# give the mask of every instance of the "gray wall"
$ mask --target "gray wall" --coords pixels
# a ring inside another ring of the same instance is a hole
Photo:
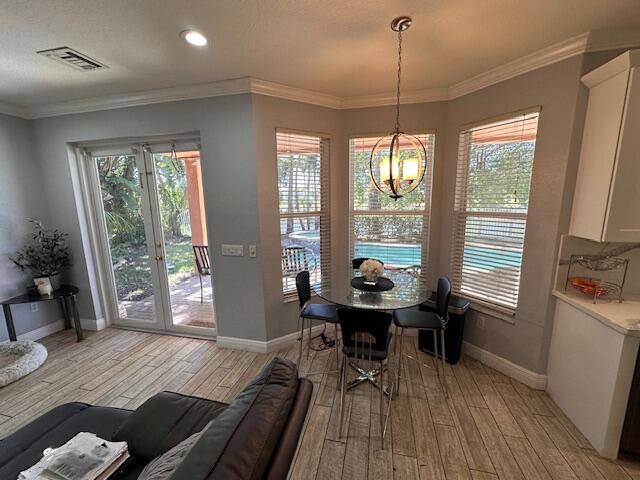
[[[221,257],[219,246],[223,243],[255,244],[260,248],[256,171],[251,95],[230,96],[169,103],[47,118],[33,121],[34,134],[40,165],[40,174],[45,180],[45,194],[51,206],[51,223],[70,233],[72,245],[76,252],[81,253],[82,240],[71,180],[71,170],[67,150],[67,142],[137,137],[199,131],[202,145],[202,169],[207,220],[210,241],[215,289],[216,315],[219,335],[257,340],[266,340],[265,315],[260,258],[238,257]],[[71,276],[81,290],[79,297],[80,316],[88,318],[96,318],[96,310],[91,299],[87,266],[81,256],[77,255]]]
[[[536,372],[544,372],[546,368],[545,328],[552,323],[555,303],[551,291],[555,268],[562,214],[570,209],[565,196],[567,170],[578,161],[577,152],[572,147],[573,136],[582,130],[574,131],[575,115],[580,91],[581,57],[574,57],[456,99],[449,103],[445,152],[445,174],[441,192],[443,204],[452,205],[454,199],[455,177],[455,163],[457,156],[457,133],[462,125],[530,107],[541,106],[533,172],[522,268],[519,304],[513,324],[486,314],[472,312],[466,327],[466,339],[471,343]],[[452,208],[442,218],[440,272],[449,273],[450,246],[452,235]]]
[[[327,134],[331,139],[332,259],[336,268],[348,263],[348,140],[349,136],[386,133],[393,124],[393,107],[336,110],[257,95],[238,95],[40,119],[31,122],[39,165],[29,167],[46,181],[43,195],[51,206],[50,224],[70,232],[75,252],[83,251],[66,147],[68,142],[200,131],[202,143],[203,171],[208,226],[211,239],[219,335],[257,340],[271,340],[296,330],[297,303],[284,303],[281,290],[275,133],[277,127]],[[407,105],[402,106],[402,122],[405,130],[436,130],[436,141],[427,278],[432,286],[439,275],[450,274],[450,250],[458,134],[462,125],[540,105],[541,109],[523,262],[520,301],[517,316],[509,322],[499,316],[473,311],[468,317],[465,340],[535,372],[545,372],[548,342],[553,320],[554,301],[550,294],[560,233],[567,231],[587,96],[579,76],[619,53],[607,52],[571,58],[450,101]],[[81,316],[95,318],[100,315],[90,298],[87,269],[79,254],[71,276],[84,292],[80,297]],[[220,257],[220,243],[257,244],[258,259]],[[23,206],[23,191],[9,194],[13,205]],[[23,121],[15,120],[27,137],[29,132]],[[21,137],[9,132],[8,139]],[[0,125],[0,133],[10,127]]]
[[[292,302],[283,302],[282,283],[278,194],[275,132],[277,128],[283,128],[326,135],[330,140],[330,181],[331,195],[332,265],[346,264],[347,258],[346,250],[341,247],[339,239],[345,228],[343,222],[343,210],[339,208],[344,197],[348,192],[345,179],[341,177],[341,167],[346,160],[340,147],[345,143],[341,131],[342,121],[340,112],[336,110],[254,94],[253,99],[258,188],[259,210],[260,220],[262,275],[267,333],[267,339],[273,339],[294,332],[296,328],[299,308],[297,300]]]
[[[8,258],[28,240],[32,226],[27,222],[27,218],[43,220],[49,228],[56,226],[49,221],[47,196],[43,193],[43,176],[39,170],[34,153],[31,127],[26,120],[0,114],[0,175],[2,179],[2,188],[0,188],[0,299],[5,299],[25,292],[27,286],[33,285],[32,278],[27,274],[20,271]],[[32,313],[28,304],[12,307],[14,321],[18,335],[44,326],[61,318],[61,313],[56,305],[40,303],[38,312]],[[0,341],[8,339],[4,316],[0,311]]]

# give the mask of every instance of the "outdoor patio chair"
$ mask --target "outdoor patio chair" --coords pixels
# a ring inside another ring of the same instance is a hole
[[[198,271],[200,283],[201,295],[201,303],[203,303],[203,283],[202,276],[211,276],[211,270],[210,266],[208,246],[204,245],[192,245],[193,249],[195,258],[196,266]]]
[[[316,260],[314,252],[305,247],[299,246],[288,246],[281,249],[282,272],[284,277],[295,278],[301,271],[308,271],[312,273],[317,269]]]

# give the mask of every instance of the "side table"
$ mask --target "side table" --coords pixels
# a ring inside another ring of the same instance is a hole
[[[78,343],[83,339],[83,335],[76,303],[76,296],[80,290],[76,286],[70,285],[64,285],[47,295],[41,295],[36,291],[17,296],[1,302],[2,305],[10,341],[17,341],[17,337],[11,311],[11,305],[48,301],[55,300],[61,304],[65,318],[65,326],[70,328],[70,319],[73,315],[73,322],[76,332]]]

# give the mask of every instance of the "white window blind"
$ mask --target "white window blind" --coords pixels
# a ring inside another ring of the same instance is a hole
[[[330,281],[330,242],[329,167],[329,139],[321,137],[284,131],[276,131],[281,246],[281,258],[283,289],[284,296],[296,296],[295,277],[301,270],[309,270],[311,285]]]
[[[396,201],[376,189],[372,182],[370,168],[370,154],[379,137],[350,138],[350,168],[351,172],[350,193],[350,251],[353,258],[373,258],[383,261],[386,268],[401,268],[412,267],[423,275],[426,271],[427,251],[428,244],[434,148],[435,135],[429,133],[415,134],[425,146],[426,154],[426,169],[423,181],[414,191]]]
[[[455,199],[452,262],[454,292],[513,314],[518,303],[522,259],[538,120],[538,111],[519,115],[500,121],[465,129],[460,132]]]

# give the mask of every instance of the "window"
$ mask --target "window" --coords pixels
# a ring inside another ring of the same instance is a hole
[[[276,134],[279,201],[283,293],[287,296],[296,296],[295,276],[302,270],[309,270],[312,285],[329,279],[330,251],[329,182],[329,139],[321,137],[278,130]]]
[[[500,121],[462,130],[460,134],[454,212],[454,226],[452,261],[454,291],[512,314],[517,307],[530,187],[538,121],[538,111],[519,115]]]
[[[378,259],[384,262],[385,267],[398,268],[412,267],[424,274],[426,265],[431,196],[434,145],[435,135],[422,133],[416,135],[426,147],[426,170],[424,178],[417,189],[396,201],[376,189],[371,179],[370,166],[370,152],[380,137],[350,138],[350,166],[351,170],[350,213],[350,250],[353,258],[361,257]]]

